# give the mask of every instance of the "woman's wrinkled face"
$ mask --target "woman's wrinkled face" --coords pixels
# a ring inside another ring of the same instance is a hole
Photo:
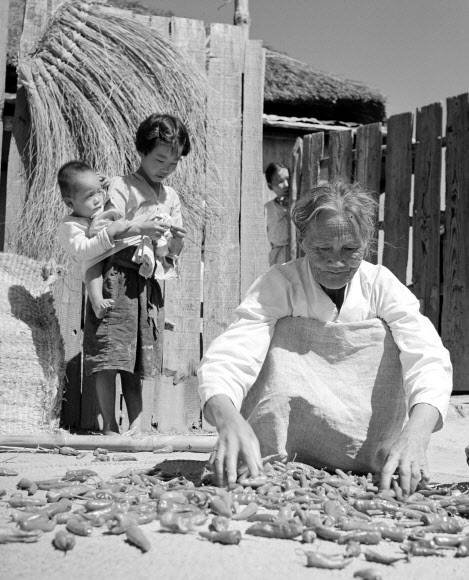
[[[339,214],[328,212],[324,212],[311,222],[302,245],[310,265],[313,276],[318,283],[327,289],[339,289],[348,284],[358,269],[363,259],[365,249],[365,245],[360,237],[358,229],[355,224]]]

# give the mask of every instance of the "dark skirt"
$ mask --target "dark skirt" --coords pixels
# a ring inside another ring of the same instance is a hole
[[[130,261],[136,248],[129,247],[107,258],[103,264],[103,298],[114,299],[114,308],[102,319],[97,319],[89,301],[87,300],[84,330],[84,369],[86,376],[105,370],[114,370],[125,371],[140,375],[140,379],[151,379],[156,375],[161,351],[159,337],[158,324],[163,317],[163,298],[161,288],[156,280],[144,278],[138,274],[139,266]]]

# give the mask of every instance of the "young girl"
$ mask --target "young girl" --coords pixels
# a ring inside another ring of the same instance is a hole
[[[89,302],[87,306],[84,333],[84,368],[87,375],[95,374],[97,400],[103,420],[103,434],[111,435],[119,432],[114,410],[116,387],[115,382],[117,373],[121,375],[122,388],[128,414],[131,432],[138,433],[141,429],[142,395],[141,379],[151,379],[156,375],[158,330],[157,325],[158,310],[164,305],[159,281],[153,277],[145,278],[139,274],[139,265],[132,261],[136,247],[129,247],[107,258],[103,267],[103,297],[113,301],[113,306],[102,319],[97,318]],[[141,210],[148,213],[167,214],[171,219],[170,234],[167,244],[169,255],[176,256],[180,253],[185,233],[182,222],[179,197],[173,189],[163,184],[164,180],[174,172],[182,156],[186,156],[190,150],[190,140],[186,127],[177,117],[153,114],[139,126],[136,136],[136,148],[141,160],[140,167],[135,173],[112,180],[109,189],[106,210],[113,211],[131,220],[137,211]],[[124,234],[115,234],[115,239],[136,235],[149,236],[155,243],[167,233],[168,226],[152,219],[145,221],[135,220]]]
[[[281,264],[290,260],[290,230],[289,207],[289,188],[290,174],[288,168],[284,165],[280,163],[271,163],[266,167],[265,176],[268,187],[275,195],[276,197],[265,204],[265,216],[267,237],[271,247],[269,254],[269,266],[276,264]]]

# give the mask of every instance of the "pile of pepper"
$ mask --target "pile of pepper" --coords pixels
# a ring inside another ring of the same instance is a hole
[[[7,492],[0,490],[0,497],[10,505],[10,524],[0,528],[0,542],[36,542],[44,532],[51,532],[60,526],[53,540],[55,548],[65,551],[74,548],[76,535],[91,536],[95,528],[122,535],[143,552],[150,551],[152,544],[143,530],[145,525],[157,520],[162,531],[186,534],[197,533],[204,539],[223,544],[239,544],[244,536],[237,522],[244,520],[251,524],[243,531],[247,535],[295,540],[297,544],[310,545],[304,552],[307,566],[329,569],[341,569],[362,554],[367,561],[390,565],[400,561],[407,562],[417,556],[469,556],[469,494],[450,487],[421,489],[403,501],[397,486],[392,491],[380,491],[370,476],[358,476],[338,470],[333,474],[297,462],[273,461],[265,464],[263,475],[253,478],[242,474],[235,485],[225,489],[213,485],[212,474],[208,473],[196,482],[164,472],[158,466],[148,469],[128,469],[103,482],[94,470],[84,469],[69,470],[63,477],[42,481],[32,481],[23,477],[17,484],[18,491],[6,498]],[[315,549],[316,538],[343,546],[337,556],[326,555]],[[379,552],[380,542],[394,542],[400,546],[399,554],[390,558]],[[370,580],[381,578],[374,569],[359,570],[355,575]],[[16,472],[0,467],[0,475],[18,476]]]

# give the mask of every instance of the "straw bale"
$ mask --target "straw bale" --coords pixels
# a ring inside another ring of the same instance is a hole
[[[43,260],[53,258],[65,264],[66,258],[58,246],[56,235],[58,222],[67,211],[60,197],[55,176],[61,164],[76,158],[81,158],[102,173],[112,176],[130,173],[137,168],[139,160],[134,144],[135,128],[150,114],[156,112],[178,115],[187,125],[191,136],[192,150],[188,158],[182,159],[176,172],[168,181],[180,194],[185,222],[190,230],[203,227],[207,213],[214,215],[217,210],[205,192],[206,173],[216,174],[216,168],[206,154],[206,102],[209,88],[206,73],[168,39],[161,36],[159,32],[130,17],[111,13],[99,2],[84,3],[76,0],[64,4],[55,12],[35,54],[20,61],[18,67],[19,81],[26,91],[30,113],[29,141],[24,160],[28,189],[21,219],[9,244],[16,253]]]
[[[64,377],[64,347],[50,289],[50,278],[44,281],[43,264],[26,257],[7,253],[0,253],[0,435],[33,434],[58,428]]]

